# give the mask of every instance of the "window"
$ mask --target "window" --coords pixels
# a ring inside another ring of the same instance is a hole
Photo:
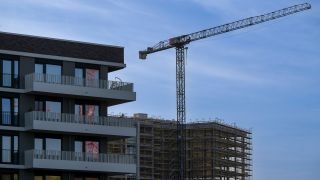
[[[38,111],[43,111],[48,112],[59,113],[60,115],[61,111],[61,102],[57,101],[50,101],[40,100],[36,100],[35,103],[35,110]]]
[[[42,154],[46,154],[44,155],[55,157],[56,159],[60,159],[61,157],[61,139],[55,138],[35,138],[34,141],[34,145],[35,153]]]
[[[43,112],[42,114],[44,118],[49,121],[60,121],[61,119],[61,108],[62,110],[61,102],[57,101],[49,101],[40,99],[36,99],[35,104],[35,111],[38,111]]]
[[[61,151],[61,139],[47,138],[45,139],[46,145],[45,149],[47,150],[54,151]]]
[[[43,139],[39,138],[35,138],[35,143],[34,141],[35,145],[34,143],[34,149],[37,150],[43,150]]]
[[[59,114],[61,113],[61,102],[47,101],[46,102],[46,112],[60,113]]]
[[[78,85],[83,86],[85,84],[86,86],[93,87],[99,87],[99,77],[100,71],[97,69],[92,69],[86,68],[88,69],[82,68],[76,68],[75,71],[75,85]]]
[[[78,121],[86,121],[88,123],[98,123],[99,121],[99,105],[85,104],[75,104],[75,114],[77,118],[75,119]],[[85,116],[85,118],[82,117]]]
[[[18,174],[16,173],[1,173],[0,178],[0,180],[18,180]]]
[[[75,177],[74,180],[99,180],[99,178],[93,177]]]
[[[4,136],[0,136],[1,138],[0,137],[1,144],[0,142],[1,148],[1,163],[10,163],[17,164],[18,162],[18,142],[18,136],[10,136],[2,135]]]
[[[34,176],[34,180],[61,180],[61,176],[56,176],[47,175],[43,176]]]
[[[11,136],[2,136],[2,162],[8,163],[11,162]]]
[[[84,84],[84,70],[81,68],[76,68],[75,71],[75,85],[83,86]]]
[[[38,150],[42,150],[57,151],[61,151],[61,139],[57,138],[35,138],[34,141],[34,149]]]
[[[2,85],[7,87],[11,87],[12,83],[12,61],[3,60],[2,62],[3,62],[2,66],[3,70],[2,68],[3,78]]]
[[[37,63],[35,64],[35,68],[36,80],[39,81],[45,81],[51,83],[61,83],[61,74],[62,70],[61,65],[45,64]]]
[[[0,103],[1,115],[1,125],[18,125],[18,121],[19,103],[18,98],[7,98],[5,97],[1,98],[0,96],[1,105]]]
[[[86,69],[86,85],[92,87],[99,87],[99,70],[93,69]]]
[[[75,152],[83,152],[83,151],[87,153],[93,153],[98,154],[99,152],[99,142],[97,141],[75,141]]]
[[[10,125],[11,123],[11,100],[7,98],[2,98],[2,124],[6,125]]]
[[[1,86],[6,87],[11,87],[18,88],[19,86],[18,79],[19,81],[19,63],[18,61],[8,60],[2,60],[0,63],[1,67],[2,65],[1,72],[2,76],[1,77]]]

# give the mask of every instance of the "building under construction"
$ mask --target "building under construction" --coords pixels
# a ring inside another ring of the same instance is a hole
[[[249,180],[251,177],[251,152],[252,148],[251,139],[252,134],[250,130],[242,129],[232,125],[225,124],[220,120],[216,120],[201,122],[193,122],[186,125],[187,140],[186,147],[187,154],[186,165],[186,177],[190,180]],[[135,139],[109,142],[109,152],[119,153],[119,151],[123,153],[134,153],[139,150],[139,162],[137,165],[139,169],[139,179],[144,180],[170,180],[178,172],[177,159],[177,151],[176,120],[164,120],[157,118],[148,118],[146,114],[135,114],[134,117],[137,121],[140,127],[140,137],[136,144]],[[123,177],[114,177],[110,179],[124,179]],[[135,179],[129,175],[125,179]],[[134,146],[139,143],[138,147]]]

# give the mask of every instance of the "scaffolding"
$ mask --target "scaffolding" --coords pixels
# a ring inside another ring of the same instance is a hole
[[[225,124],[221,120],[217,120],[188,123],[186,126],[186,132],[187,136],[186,143],[187,146],[186,151],[187,156],[186,163],[186,172],[187,180],[250,180],[252,175],[251,170],[252,140],[252,134],[251,130],[242,129],[232,125]],[[140,180],[169,180],[173,173],[177,173],[178,169],[178,160],[176,156],[177,148],[176,143],[176,122],[173,120],[166,120],[143,117],[144,118],[135,118],[140,124]],[[121,141],[111,142],[108,147],[111,152],[128,152],[125,150],[128,146],[133,147],[133,140],[131,140],[131,146],[127,141]],[[131,179],[132,178],[117,177],[117,179]]]

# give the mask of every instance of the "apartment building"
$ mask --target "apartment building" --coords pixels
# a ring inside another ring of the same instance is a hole
[[[132,83],[108,80],[108,73],[125,68],[124,59],[124,48],[122,47],[48,38],[1,32],[0,37],[0,120],[0,180],[106,180],[109,176],[133,174],[139,178],[137,163],[138,153],[133,149],[129,151],[116,153],[108,151],[108,143],[115,140],[136,139],[139,130],[134,120],[122,117],[114,117],[108,116],[108,107],[133,101],[137,98]]]

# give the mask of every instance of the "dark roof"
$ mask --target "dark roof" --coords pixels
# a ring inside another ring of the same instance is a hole
[[[120,63],[124,64],[124,48],[122,47],[113,46],[98,44],[82,42],[50,38],[33,36],[1,32],[0,33],[0,49],[5,50],[33,53],[40,54],[58,56],[76,58],[94,60],[109,62]]]

